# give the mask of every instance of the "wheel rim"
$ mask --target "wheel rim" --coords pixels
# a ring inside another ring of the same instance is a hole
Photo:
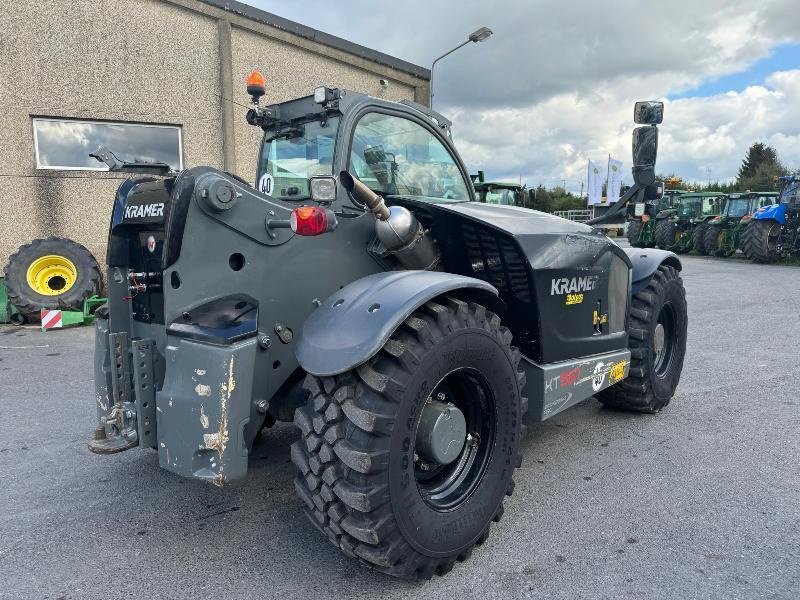
[[[47,296],[54,296],[63,294],[73,287],[77,279],[77,270],[73,262],[64,256],[56,255],[47,255],[39,258],[29,265],[26,276],[27,283],[36,293]]]
[[[495,402],[489,386],[484,377],[475,370],[464,368],[450,373],[437,384],[428,400],[453,404],[462,413],[466,422],[466,438],[462,449],[457,458],[448,464],[439,464],[428,462],[417,452],[419,443],[415,433],[414,470],[416,483],[423,499],[429,506],[438,511],[452,510],[467,500],[479,486],[491,457],[496,425]]]
[[[655,373],[657,377],[662,378],[669,370],[675,354],[675,337],[676,317],[675,310],[671,303],[667,303],[662,306],[653,334],[652,342],[653,362]]]
[[[780,224],[776,223],[771,225],[767,233],[767,245],[768,251],[772,252],[776,252],[778,250],[779,240],[781,233],[782,228]]]

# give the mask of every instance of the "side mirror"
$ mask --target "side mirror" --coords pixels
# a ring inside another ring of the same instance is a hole
[[[655,182],[655,166],[657,154],[658,140],[658,131],[657,127],[648,125],[636,128],[633,132],[633,141],[632,145],[633,155],[633,176],[635,183],[642,187],[649,186]]]
[[[365,162],[371,166],[377,165],[388,161],[387,156],[382,145],[376,145],[364,149],[363,154]]]
[[[663,102],[657,101],[640,101],[635,103],[634,110],[634,122],[638,124],[656,125],[661,123],[663,119],[663,112],[664,106]]]

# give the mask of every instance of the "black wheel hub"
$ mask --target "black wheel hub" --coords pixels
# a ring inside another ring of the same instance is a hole
[[[449,374],[436,386],[420,416],[414,446],[415,478],[422,497],[429,506],[440,511],[451,510],[466,500],[479,485],[490,457],[495,431],[495,403],[488,384],[479,373],[471,369],[460,369]]]
[[[667,303],[662,306],[652,337],[653,366],[657,377],[664,377],[668,372],[675,354],[676,336],[676,315],[675,310],[671,303]]]
[[[464,415],[454,404],[443,402],[437,399],[429,401],[423,410],[416,436],[416,449],[420,458],[428,464],[447,465],[452,463],[460,454],[466,441],[466,421]]]

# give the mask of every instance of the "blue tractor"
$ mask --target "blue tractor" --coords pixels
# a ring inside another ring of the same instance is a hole
[[[754,214],[743,235],[742,248],[746,257],[755,262],[764,263],[774,262],[783,258],[800,255],[800,175],[793,175],[779,178],[783,183],[778,202],[758,209]]]

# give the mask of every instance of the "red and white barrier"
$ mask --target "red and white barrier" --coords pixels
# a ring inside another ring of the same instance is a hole
[[[42,329],[47,329],[62,328],[63,326],[62,311],[54,309],[42,309],[40,314],[41,318],[41,323]]]

